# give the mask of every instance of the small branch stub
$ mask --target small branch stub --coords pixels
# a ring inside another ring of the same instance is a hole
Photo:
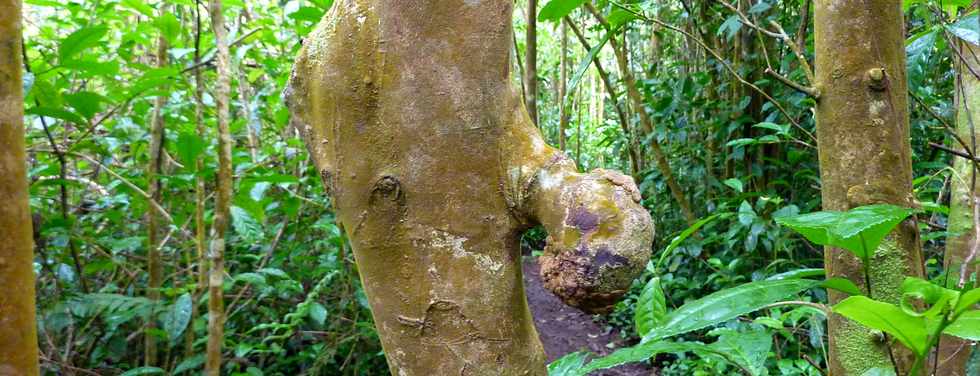
[[[885,90],[887,86],[886,73],[883,68],[874,68],[869,70],[868,70],[866,74],[869,86],[873,90],[877,91],[881,91]]]

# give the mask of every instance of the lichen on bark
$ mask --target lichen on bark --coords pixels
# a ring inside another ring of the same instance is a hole
[[[304,42],[286,93],[294,127],[300,131],[330,193],[340,222],[349,238],[389,364],[394,375],[453,374],[480,375],[545,375],[545,357],[525,299],[521,277],[519,235],[529,227],[542,223],[549,232],[549,244],[540,260],[547,285],[567,302],[591,311],[605,310],[622,295],[649,258],[654,226],[630,177],[600,169],[584,175],[559,151],[545,144],[529,117],[511,78],[512,2],[508,0],[340,0]]]

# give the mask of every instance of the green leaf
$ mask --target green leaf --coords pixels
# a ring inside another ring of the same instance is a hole
[[[63,62],[72,58],[80,52],[95,46],[99,44],[101,39],[107,34],[108,30],[107,26],[97,25],[82,28],[68,35],[59,45],[58,51],[59,55],[59,61]]]
[[[976,288],[961,294],[961,295],[955,306],[954,311],[954,315],[958,315],[972,308],[980,302],[980,288]]]
[[[557,21],[571,13],[572,11],[586,2],[586,0],[551,0],[542,8],[538,15],[538,21]]]
[[[140,375],[161,374],[165,374],[165,371],[163,369],[156,367],[141,367],[133,369],[128,371],[121,374],[120,376],[135,376]]]
[[[256,273],[248,272],[246,273],[237,274],[234,278],[234,282],[242,281],[249,284],[255,285],[258,287],[263,287],[267,285],[266,279],[263,275]]]
[[[57,119],[80,125],[87,124],[86,120],[74,113],[60,108],[44,107],[32,107],[26,111],[26,114],[41,116]]]
[[[599,42],[599,43],[592,47],[587,56],[581,60],[581,62],[574,73],[570,78],[566,92],[567,93],[563,99],[562,97],[562,106],[568,106],[571,102],[571,98],[582,78],[592,64],[595,57],[601,50],[612,36],[612,32],[608,32]]]
[[[735,190],[740,193],[744,193],[744,187],[743,182],[739,179],[735,178],[731,178],[724,181],[723,184]]]
[[[205,359],[205,354],[199,354],[186,358],[177,365],[175,369],[173,374],[176,375],[180,374],[184,372],[194,370],[200,367],[204,363]]]
[[[642,337],[646,335],[651,329],[655,327],[663,320],[667,313],[666,301],[659,277],[654,277],[647,283],[639,297],[635,309],[634,320],[638,335]]]
[[[700,220],[680,233],[680,234],[673,238],[671,242],[661,254],[661,256],[656,265],[656,269],[660,269],[666,260],[681,243],[695,233],[701,228],[714,220],[731,216],[731,213],[719,213],[707,217]]]
[[[796,279],[814,277],[823,277],[827,274],[823,268],[807,268],[805,269],[800,269],[777,274],[769,277],[766,279],[768,280]]]
[[[120,3],[148,17],[154,17],[154,12],[153,8],[146,4],[145,0],[124,0]]]
[[[206,142],[198,135],[190,132],[183,131],[179,133],[176,145],[177,149],[177,155],[183,165],[192,172],[197,172],[197,158],[202,155],[207,146]]]
[[[183,333],[190,321],[193,302],[190,293],[183,293],[176,301],[164,318],[164,322],[163,329],[168,333],[168,337],[173,344]]]
[[[547,374],[550,376],[577,376],[582,375],[581,370],[589,353],[580,351],[576,352],[570,353],[554,361],[547,366]]]
[[[85,118],[91,120],[95,115],[101,111],[101,103],[107,101],[106,98],[98,94],[86,91],[81,91],[76,93],[67,94],[63,96],[69,105],[74,108],[76,112]]]
[[[794,216],[786,216],[775,218],[776,222],[797,231],[812,242],[821,245],[827,245],[847,250],[862,260],[869,259],[886,235],[902,221],[914,212],[914,210],[892,205],[882,204],[858,207],[847,212],[826,211]]]
[[[928,348],[925,318],[910,315],[900,308],[894,305],[878,301],[862,296],[852,296],[837,304],[833,309],[836,313],[840,314],[867,327],[880,330],[889,334],[920,356],[924,355]]]
[[[976,310],[966,312],[961,315],[951,324],[944,330],[944,333],[972,341],[980,341],[980,310]]]
[[[942,314],[951,310],[961,295],[958,291],[947,289],[928,281],[919,278],[907,277],[903,282],[901,287],[902,297],[900,304],[901,308],[908,314],[914,316],[924,316],[928,318],[933,318],[938,320]],[[927,310],[923,312],[918,312],[913,300],[921,301],[927,306]]]
[[[821,284],[821,288],[822,287],[835,290],[851,295],[865,295],[856,284],[852,281],[846,278],[840,277],[835,277],[826,280]]]
[[[315,23],[320,21],[323,16],[325,12],[323,9],[315,7],[300,7],[294,12],[289,14],[288,17],[295,20],[304,21],[314,22]]]
[[[783,280],[765,280],[748,283],[716,292],[705,297],[685,304],[676,310],[672,311],[662,320],[660,325],[654,328],[644,337],[644,341],[656,340],[689,332],[727,321],[760,309],[768,305],[792,296],[802,291],[818,286],[822,281],[799,279],[785,279]]]
[[[721,354],[728,354],[728,359],[735,362],[743,368],[750,371],[754,375],[764,375],[766,371],[765,363],[772,345],[772,336],[768,331],[758,329],[742,332],[726,328],[713,331],[712,334],[720,334],[717,341],[708,346]]]
[[[682,353],[691,351],[704,352],[711,352],[711,349],[706,345],[694,342],[649,342],[640,344],[632,347],[620,349],[605,357],[599,358],[592,361],[585,366],[578,375],[585,375],[592,371],[610,368],[629,363],[643,361],[661,353]]]
[[[170,44],[175,44],[178,40],[179,35],[180,37],[181,26],[179,21],[173,14],[168,12],[158,17],[154,21],[154,26],[159,30],[161,34]]]
[[[320,325],[322,325],[325,323],[328,313],[324,306],[317,302],[313,302],[310,306],[309,314],[312,319]]]
[[[980,32],[978,32],[978,14],[973,14],[973,15],[962,18],[954,24],[946,26],[947,30],[961,39],[974,45],[980,45]]]

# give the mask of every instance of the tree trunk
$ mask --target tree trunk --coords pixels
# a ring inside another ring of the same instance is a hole
[[[544,356],[523,292],[519,238],[522,231],[540,222],[549,232],[548,245],[539,260],[545,285],[568,303],[592,311],[608,310],[625,291],[650,255],[653,225],[631,178],[605,169],[581,175],[562,152],[545,145],[511,82],[510,59],[512,0],[345,0],[335,6],[306,41],[294,69],[286,95],[296,129],[300,129],[336,207],[337,217],[349,237],[391,371],[395,375],[545,375]]]
[[[970,263],[976,258],[977,220],[976,212],[980,195],[980,187],[977,183],[975,163],[963,158],[954,157],[950,204],[944,267],[947,272],[947,277],[961,287],[968,283],[971,272],[980,272],[978,268],[969,268]],[[967,143],[971,152],[975,153],[980,135],[980,94],[980,81],[971,72],[966,63],[975,71],[980,71],[980,62],[977,58],[980,48],[957,38],[959,53],[952,54],[957,71],[956,90],[957,122],[956,126],[959,137]],[[972,347],[970,342],[951,336],[942,336],[937,357],[939,361],[937,371],[938,375],[962,376],[966,375],[966,363],[969,359]]]
[[[537,0],[528,0],[527,16],[525,73],[525,82],[526,94],[525,98],[527,111],[533,124],[538,125],[539,119],[537,105],[538,90],[537,75]]]
[[[35,313],[35,280],[33,270],[33,236],[28,194],[28,185],[24,138],[21,44],[21,0],[0,0],[0,185],[0,286],[4,286],[0,298],[0,375],[29,376],[39,375]]]
[[[150,131],[150,158],[147,173],[149,199],[157,203],[162,201],[162,188],[159,178],[162,168],[165,138],[165,120],[162,112],[167,100],[167,94],[161,94],[155,98]],[[159,302],[162,280],[162,269],[159,239],[160,231],[160,214],[155,210],[153,205],[147,205],[151,208],[148,212],[148,250],[147,255],[148,279],[147,298],[154,303]],[[144,354],[146,366],[157,366],[157,338],[150,332],[157,327],[155,316],[151,314],[148,317],[144,334]],[[157,58],[156,65],[161,68],[168,65],[168,44],[165,36],[159,35],[156,54]],[[166,6],[162,6],[161,13],[166,13]]]
[[[637,86],[635,77],[630,70],[628,52],[625,45],[625,38],[622,46],[618,41],[614,36],[608,40],[615,54],[627,90],[627,94],[640,118],[645,135],[650,138],[650,147],[653,152],[656,163],[680,209],[688,224],[692,225],[698,220],[683,190],[677,182],[669,163],[656,136],[650,137],[655,131],[652,120],[646,111],[643,98]],[[590,3],[585,3],[587,9],[602,23],[606,30],[610,30],[609,24],[602,16]]]
[[[205,176],[202,172],[204,165],[203,153],[195,159],[195,212],[194,216],[196,257],[197,261],[196,286],[193,297],[191,316],[191,323],[197,318],[200,299],[207,284],[206,274],[209,269],[206,254],[207,247],[206,242],[207,237],[205,220],[206,192]],[[206,130],[203,118],[203,102],[204,82],[200,66],[201,58],[201,50],[200,46],[202,29],[200,3],[195,2],[195,16],[194,33],[195,37],[194,62],[194,119],[197,133],[202,139],[206,139]],[[192,354],[195,334],[192,326],[185,331],[185,354]],[[192,270],[191,265],[187,265],[191,275],[195,274]]]
[[[222,287],[223,283],[224,265],[225,237],[230,220],[230,203],[232,192],[232,141],[229,124],[230,73],[230,56],[222,12],[221,0],[210,0],[210,10],[213,32],[215,36],[217,69],[217,81],[215,92],[215,99],[217,116],[219,169],[217,175],[217,194],[209,257],[211,265],[209,275],[209,310],[206,370],[209,376],[218,376],[221,372],[221,358],[223,335],[223,328],[225,317]]]
[[[822,95],[817,107],[817,127],[822,185],[823,209],[840,211],[869,204],[885,203],[909,207],[913,205],[912,182],[903,16],[900,2],[891,0],[844,1],[840,0],[817,0],[815,6],[816,76]],[[870,262],[870,297],[898,305],[901,296],[900,287],[906,276],[923,276],[923,269],[917,227],[911,218],[898,227],[881,245]],[[829,366],[831,375],[860,375],[872,367],[892,368],[888,345],[870,330],[835,313],[829,319],[830,355]],[[864,283],[861,261],[841,249],[827,249],[824,257],[828,277],[846,277],[862,287]],[[913,360],[911,353],[896,345],[890,350],[901,370],[907,371]],[[831,290],[830,301],[835,304],[846,296]]]

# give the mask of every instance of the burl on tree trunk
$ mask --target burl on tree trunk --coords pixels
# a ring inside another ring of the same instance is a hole
[[[604,169],[581,175],[562,153],[546,145],[529,118],[511,76],[512,0],[338,0],[314,32],[305,40],[286,93],[295,126],[301,131],[334,203],[339,220],[349,237],[393,375],[545,375],[544,356],[525,298],[521,276],[519,240],[522,231],[542,223],[550,235],[540,262],[545,285],[570,304],[592,312],[608,310],[627,289],[649,259],[654,226],[631,177]]]

